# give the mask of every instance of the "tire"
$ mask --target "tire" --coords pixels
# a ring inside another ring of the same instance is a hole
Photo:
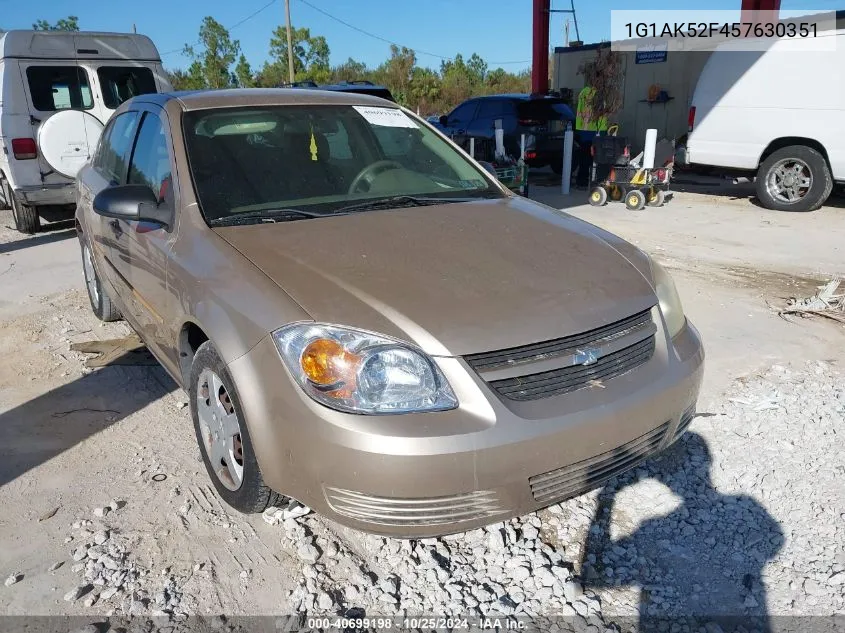
[[[40,228],[40,219],[38,214],[37,207],[22,204],[12,194],[11,199],[11,204],[15,228],[19,231],[26,234],[34,234],[38,232]]]
[[[646,202],[646,197],[640,190],[633,190],[626,193],[625,204],[627,209],[633,211],[638,211],[644,209]]]
[[[0,189],[2,189],[3,201],[0,205],[0,210],[8,210],[12,209],[11,202],[11,189],[6,181],[5,177],[0,177]]]
[[[96,317],[102,321],[109,322],[121,320],[121,314],[103,287],[93,262],[93,255],[89,246],[84,240],[80,239],[81,250],[83,265],[83,271],[88,295],[92,310]]]
[[[563,168],[562,161],[558,162],[559,161],[553,161],[549,164],[553,172],[554,173],[559,176],[562,175]]]
[[[607,191],[603,187],[597,186],[592,189],[590,193],[589,200],[590,205],[598,207],[604,206],[606,204],[608,197]]]
[[[665,192],[661,190],[655,190],[652,196],[648,197],[647,202],[648,206],[656,207],[660,207],[664,204],[665,200]]]
[[[830,195],[833,185],[831,174],[826,160],[820,152],[809,147],[797,145],[779,149],[766,158],[759,168],[755,183],[757,196],[763,206],[769,209],[784,211],[804,212],[816,210],[823,205]]]
[[[229,372],[210,341],[206,341],[197,349],[190,373],[189,393],[192,418],[201,455],[209,476],[221,498],[230,506],[242,513],[260,513],[272,505],[283,505],[288,498],[275,492],[265,484],[256,458],[247,426],[243,418],[240,401]],[[224,417],[233,420],[237,433],[232,435],[225,452],[231,465],[236,468],[240,465],[240,473],[234,472],[222,457],[215,466],[209,453],[215,434],[226,436],[227,427],[223,422]],[[219,415],[220,419],[209,420],[208,414]],[[215,383],[217,386],[217,398],[212,398]]]

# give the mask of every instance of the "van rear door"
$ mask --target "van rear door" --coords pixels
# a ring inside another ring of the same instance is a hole
[[[101,104],[94,97],[91,73],[81,65],[71,60],[35,60],[19,62],[19,66],[28,108],[31,116],[31,138],[37,139],[40,124],[53,114],[63,110],[73,109],[87,112],[102,122],[104,112]],[[39,151],[38,164],[45,184],[56,184],[69,181],[67,177],[55,173]]]

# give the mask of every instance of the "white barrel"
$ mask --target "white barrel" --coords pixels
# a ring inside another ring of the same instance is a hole
[[[654,167],[655,156],[657,140],[657,129],[648,129],[646,133],[642,167],[646,169],[653,169]]]
[[[574,134],[571,125],[568,123],[564,136],[563,160],[561,185],[563,194],[568,195],[570,192],[572,165]]]

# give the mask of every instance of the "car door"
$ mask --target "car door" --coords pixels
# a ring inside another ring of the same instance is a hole
[[[112,295],[123,308],[131,298],[129,249],[126,237],[127,223],[121,220],[101,216],[93,212],[93,201],[97,194],[105,188],[125,183],[130,155],[139,117],[139,111],[129,110],[112,119],[104,130],[91,166],[80,172],[79,203],[86,213],[85,224],[91,235],[90,241],[99,271],[113,291]]]
[[[494,121],[498,118],[502,118],[502,111],[501,100],[488,98],[480,100],[478,108],[473,119],[468,126],[468,134],[474,138],[494,139]]]
[[[173,372],[178,368],[178,361],[174,337],[170,336],[168,313],[172,307],[172,299],[167,280],[167,270],[173,242],[176,236],[178,185],[176,181],[171,140],[169,136],[166,113],[158,106],[148,105],[142,114],[128,169],[127,184],[143,185],[149,187],[157,197],[159,208],[167,208],[174,219],[170,226],[148,221],[129,221],[126,236],[129,252],[129,278],[132,288],[132,311],[137,330],[151,351]]]

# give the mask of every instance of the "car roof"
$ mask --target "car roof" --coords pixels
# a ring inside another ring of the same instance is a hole
[[[381,98],[355,93],[315,89],[293,88],[256,88],[254,89],[234,89],[204,90],[148,94],[132,98],[133,102],[155,103],[161,106],[170,101],[177,101],[185,111],[227,107],[305,105],[360,105],[365,106],[398,107],[395,103]]]
[[[469,99],[466,101],[475,101],[494,100],[498,99],[509,100],[530,101],[537,100],[560,100],[560,97],[556,97],[552,95],[542,95],[536,96],[525,93],[508,93],[510,94],[487,95],[480,96]]]

